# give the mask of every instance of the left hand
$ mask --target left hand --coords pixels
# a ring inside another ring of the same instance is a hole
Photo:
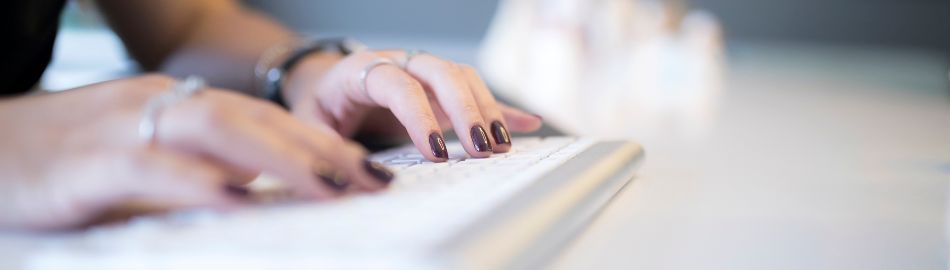
[[[498,103],[473,67],[459,64],[425,53],[415,55],[405,63],[405,51],[380,51],[364,50],[342,58],[332,54],[314,54],[307,57],[292,71],[287,81],[284,96],[294,115],[306,122],[330,126],[346,137],[362,129],[401,129],[396,121],[402,125],[417,148],[430,161],[443,161],[447,159],[442,132],[444,128],[453,127],[469,156],[480,158],[509,151],[511,147],[509,130],[517,132],[528,132],[538,129],[542,123],[539,117]],[[370,69],[366,81],[366,90],[362,89],[360,75],[367,66],[377,58],[388,58],[397,64],[386,64]]]

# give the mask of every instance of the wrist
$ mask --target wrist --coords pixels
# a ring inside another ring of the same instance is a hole
[[[333,39],[320,39],[308,42],[297,42],[291,47],[283,47],[293,49],[279,57],[281,60],[270,66],[265,74],[263,97],[264,97],[284,107],[289,109],[288,102],[285,98],[285,86],[286,82],[292,73],[299,69],[300,64],[305,60],[310,60],[313,55],[328,55],[337,54],[341,56],[345,56],[351,53],[366,48],[363,44],[351,39],[337,38]],[[316,66],[328,67],[331,65],[320,64]],[[304,72],[297,72],[299,73],[308,74]]]
[[[292,109],[299,99],[308,99],[308,93],[312,93],[319,84],[322,78],[328,73],[330,69],[344,57],[342,54],[329,52],[323,52],[319,53],[313,53],[304,57],[296,67],[288,73],[280,94],[290,109]]]

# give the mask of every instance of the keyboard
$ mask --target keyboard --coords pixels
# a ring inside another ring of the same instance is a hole
[[[353,195],[327,202],[270,203],[226,212],[196,209],[155,216],[136,217],[122,224],[108,225],[49,239],[22,258],[25,268],[34,269],[430,269],[469,269],[534,268],[542,265],[592,219],[597,212],[631,179],[644,154],[638,144],[622,141],[600,141],[563,137],[515,138],[511,152],[481,159],[469,158],[457,142],[447,143],[451,160],[441,163],[426,161],[411,145],[375,154],[370,158],[387,165],[397,174],[389,189],[378,193]]]

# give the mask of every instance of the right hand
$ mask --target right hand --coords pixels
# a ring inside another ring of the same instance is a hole
[[[326,180],[327,176],[340,175],[352,184],[347,190],[378,190],[385,187],[393,175],[376,164],[365,161],[366,152],[358,146],[346,141],[331,129],[301,124],[278,106],[225,90],[210,88],[164,110],[159,118],[155,144],[150,145],[138,136],[137,129],[147,99],[169,90],[177,81],[159,74],[95,84],[59,93],[0,100],[0,123],[4,130],[0,137],[0,227],[27,229],[70,227],[84,223],[106,210],[131,201],[140,202],[171,209],[185,207],[228,207],[242,201],[225,187],[246,184],[262,171],[274,175],[301,197],[323,199],[338,196],[343,190]]]

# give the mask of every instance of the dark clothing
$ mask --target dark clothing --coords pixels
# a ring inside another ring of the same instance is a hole
[[[6,8],[0,9],[0,35],[5,39],[0,50],[0,96],[5,96],[24,93],[29,90],[37,83],[47,66],[51,58],[53,47],[59,24],[59,18],[66,0],[15,0],[5,3]]]

